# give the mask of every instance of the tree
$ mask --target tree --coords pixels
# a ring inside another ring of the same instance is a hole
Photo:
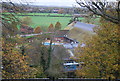
[[[77,55],[78,53],[80,60],[80,62],[84,62],[84,64],[81,69],[76,72],[79,77],[92,78],[106,78],[110,77],[115,79],[120,78],[120,70],[119,72],[120,64],[120,56],[119,52],[120,52],[118,48],[119,48],[120,44],[119,46],[119,25],[117,25],[114,23],[109,22],[104,20],[105,19],[101,19],[101,26],[95,29],[96,35],[91,38],[93,39],[90,39],[87,43],[86,41],[86,46],[84,47],[79,47],[76,52]]]
[[[92,13],[88,13],[88,16],[85,16],[84,22],[87,23],[94,23],[95,21],[94,22],[95,16],[94,18]]]
[[[18,79],[19,78],[20,79],[31,78],[35,77],[36,71],[36,69],[34,68],[29,67],[29,63],[25,60],[29,58],[27,56],[23,56],[19,51],[18,49],[14,48],[14,44],[10,43],[5,44],[4,40],[3,42],[3,47],[2,51],[3,49],[2,59],[2,63],[3,67],[2,72],[2,77],[6,79]]]
[[[49,28],[48,26],[48,32],[54,32],[54,28],[53,24],[50,24]]]
[[[114,2],[108,2],[105,0],[88,0],[90,1],[86,0],[76,0],[77,4],[78,4],[82,7],[84,7],[88,9],[95,14],[102,17],[107,20],[117,24],[120,24],[120,1]],[[107,13],[108,9],[111,13]]]
[[[55,26],[55,30],[60,30],[61,29],[61,25],[60,22],[56,22]]]
[[[30,17],[23,17],[21,20],[22,25],[23,24],[29,25],[33,22],[32,21]]]
[[[41,33],[42,31],[39,25],[38,28],[37,26],[34,30],[34,33]]]
[[[50,65],[47,71],[48,71],[49,77],[59,78],[63,78],[67,77],[67,74],[65,73],[63,73],[64,68],[62,64],[64,63],[63,58],[68,58],[69,56],[69,54],[67,50],[62,46],[53,46],[54,48],[55,49],[51,51],[51,58]],[[53,71],[53,69],[54,69],[54,70]]]
[[[21,7],[17,6],[13,3],[12,2],[8,3],[3,2],[2,5],[2,9],[5,9],[7,12],[7,14],[3,13],[1,17],[2,19],[2,31],[3,29],[2,34],[2,58],[3,56],[2,61],[3,66],[2,73],[2,77],[6,79],[7,78],[12,79],[27,78],[31,78],[35,77],[36,71],[36,69],[29,66],[29,64],[27,60],[29,59],[28,56],[25,56],[20,53],[20,50],[16,44],[20,44],[20,43],[21,38],[17,38],[17,36],[16,36],[18,31],[17,26],[21,24],[21,23],[17,17],[16,18],[17,12],[18,14],[21,10],[22,12]],[[23,44],[23,40],[21,43],[22,44]]]
[[[28,45],[25,53],[31,58],[30,64],[32,65],[30,66],[37,67],[37,69],[41,70],[37,72],[37,78],[44,78],[48,76],[49,76],[47,71],[49,68],[51,60],[51,55],[52,49],[51,45],[52,47],[52,43],[50,43],[50,46],[47,46],[43,45],[43,43],[46,37],[50,37],[47,35],[48,36],[44,35],[39,36],[41,37],[37,37],[33,39],[34,43],[33,41],[30,45]]]
[[[74,20],[72,17],[69,21],[68,25],[72,23]]]

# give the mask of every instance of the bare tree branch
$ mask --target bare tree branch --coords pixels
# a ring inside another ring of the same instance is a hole
[[[104,0],[105,1],[98,0],[100,1],[95,0],[97,1],[93,0],[95,1],[91,0],[90,1],[82,0],[84,1],[78,0],[80,1],[76,0],[76,3],[80,5],[82,7],[84,7],[88,9],[95,14],[100,16],[111,22],[118,24],[120,24],[120,1],[116,2],[114,6],[110,3],[112,2],[108,2]],[[114,10],[111,12],[115,14],[114,15],[110,13],[106,12],[111,10],[112,10]],[[117,6],[116,4],[117,2]]]

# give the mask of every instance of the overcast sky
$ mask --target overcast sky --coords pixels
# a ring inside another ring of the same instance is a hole
[[[1,0],[3,1],[7,1],[8,2],[9,1],[17,3],[21,3],[19,2],[24,3],[28,3],[34,5],[48,6],[65,6],[72,7],[76,5],[77,6],[76,2],[74,1],[76,0]],[[110,1],[116,1],[114,0],[107,0]]]

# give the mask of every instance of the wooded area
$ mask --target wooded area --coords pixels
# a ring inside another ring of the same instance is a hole
[[[99,25],[94,25],[92,33],[76,27],[74,27],[77,22],[81,22],[77,17],[73,16],[69,22],[72,26],[70,27],[73,29],[65,30],[60,30],[62,29],[62,25],[59,21],[54,24],[52,23],[48,26],[46,31],[43,30],[41,26],[37,26],[33,28],[28,25],[32,23],[32,21],[30,17],[24,17],[20,19],[15,16],[19,14],[20,13],[24,13],[24,11],[27,15],[26,10],[22,9],[29,6],[23,5],[15,5],[17,4],[11,2],[7,3],[5,2],[1,3],[3,11],[8,12],[6,13],[5,13],[0,16],[2,20],[2,38],[1,36],[2,44],[2,75],[3,79],[15,79],[36,78],[72,78],[92,78],[109,79],[107,78],[116,79],[120,79],[120,50],[119,52],[120,44],[120,32],[119,34],[120,26],[120,1],[117,1],[113,3],[106,2],[105,0],[100,0],[99,2],[95,1],[91,1],[89,2],[86,0],[80,1],[76,0],[76,4],[78,4],[81,6],[80,9],[76,8],[74,13],[78,13],[77,9],[80,10],[84,10],[79,12],[82,13],[93,14],[92,15],[91,17],[90,15],[85,17],[87,26],[93,24],[91,19],[91,18],[95,19],[97,15],[99,19],[100,17]],[[65,70],[64,61],[66,58],[72,60],[77,61],[73,63],[78,63],[80,68],[78,69],[73,70],[75,71],[65,72]],[[64,15],[64,9],[57,12],[61,14],[63,13]],[[65,45],[68,45],[68,47],[72,46],[72,48],[65,48]],[[75,44],[78,44],[78,47],[74,47]],[[36,10],[36,6],[32,8]],[[85,10],[82,8],[81,7],[85,7]],[[88,12],[86,11],[91,11],[92,13]],[[84,22],[79,24],[84,24],[85,26]],[[82,47],[81,44],[85,44]]]

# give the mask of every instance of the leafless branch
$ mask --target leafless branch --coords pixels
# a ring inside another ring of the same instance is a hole
[[[102,1],[97,2],[99,1],[93,1],[93,0],[88,2],[88,1],[83,0],[85,1],[78,0],[80,1],[76,0],[76,3],[80,5],[82,7],[84,7],[88,9],[95,14],[100,16],[111,22],[118,24],[120,24],[120,1],[116,2],[119,4],[117,6],[116,4],[113,8],[111,4],[110,6],[110,2],[104,1],[106,0]],[[115,14],[113,15],[112,13],[112,15],[106,11],[112,10],[111,9],[115,11],[111,12]],[[115,16],[116,15],[118,16]]]

